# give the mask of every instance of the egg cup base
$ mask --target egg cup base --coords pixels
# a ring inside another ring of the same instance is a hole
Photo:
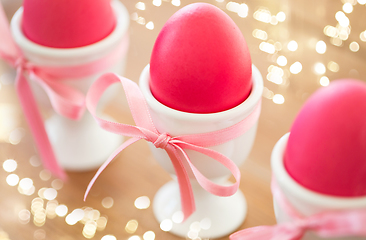
[[[247,205],[246,200],[242,192],[239,190],[233,195],[229,197],[219,197],[207,192],[199,186],[197,182],[193,181],[192,182],[193,191],[195,196],[196,210],[186,221],[180,223],[179,215],[182,216],[180,200],[179,187],[176,181],[170,181],[158,190],[154,198],[153,205],[154,214],[159,223],[161,223],[161,227],[164,228],[164,220],[171,219],[172,221],[172,225],[168,232],[184,238],[195,236],[205,239],[218,238],[229,235],[241,226],[246,217],[247,211]]]

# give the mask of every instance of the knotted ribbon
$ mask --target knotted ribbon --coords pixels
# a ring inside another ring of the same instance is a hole
[[[293,221],[282,223],[272,226],[260,226],[238,231],[230,236],[230,240],[298,240],[302,238],[307,231],[311,231],[323,238],[359,236],[366,236],[366,209],[339,210],[327,211],[312,215],[307,217],[303,216],[294,209],[288,201],[278,186],[274,178],[273,178],[271,186],[273,196],[276,200],[280,207]]]
[[[75,66],[40,66],[28,61],[24,56],[22,52],[13,40],[7,19],[3,8],[0,1],[0,58],[6,61],[17,70],[15,84],[17,93],[21,106],[30,129],[39,152],[44,167],[49,170],[58,177],[66,180],[66,174],[58,163],[47,135],[41,115],[27,78],[36,82],[45,90],[55,111],[59,114],[70,119],[77,120],[81,118],[85,110],[85,96],[79,91],[63,83],[61,79],[76,79],[92,75],[104,70],[112,64],[127,50],[128,42],[128,38],[125,37],[118,48],[110,54],[98,60],[84,64]]]
[[[106,130],[118,134],[131,137],[120,146],[106,161],[99,169],[89,184],[85,193],[84,200],[87,196],[92,186],[100,174],[115,157],[119,153],[128,146],[141,139],[153,143],[155,147],[164,149],[169,156],[174,167],[180,190],[182,211],[186,220],[195,210],[195,202],[186,167],[187,165],[191,169],[195,178],[202,187],[209,192],[218,196],[231,196],[237,191],[240,180],[240,172],[237,166],[228,158],[222,154],[206,147],[218,145],[231,140],[241,135],[251,128],[257,122],[260,112],[260,104],[259,102],[254,111],[246,118],[240,122],[230,127],[213,132],[199,134],[176,136],[170,136],[169,133],[160,133],[155,127],[150,115],[148,107],[143,95],[137,84],[132,81],[114,74],[105,74],[96,81],[89,90],[86,99],[86,104],[88,109],[100,126]],[[98,101],[106,89],[111,85],[120,82],[121,82],[127,98],[128,104],[136,126],[112,122],[102,119],[96,116],[96,112]],[[185,151],[185,148],[202,153],[219,162],[230,170],[236,181],[235,183],[229,186],[222,186],[214,183],[205,177],[194,165]]]

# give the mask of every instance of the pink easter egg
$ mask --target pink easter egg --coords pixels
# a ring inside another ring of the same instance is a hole
[[[217,7],[206,3],[195,3],[184,7],[178,11],[166,22],[158,36],[152,52],[150,64],[150,86],[153,96],[164,105],[177,110],[193,113],[212,113],[227,110],[236,106],[243,102],[251,92],[252,84],[251,76],[252,72],[251,59],[247,44],[239,28],[229,16]]]
[[[113,31],[116,24],[116,19],[110,4],[110,0],[24,0],[23,5],[22,29],[26,37],[38,44],[49,47],[60,48],[72,48],[85,46],[99,41],[106,37]]]
[[[330,195],[349,197],[366,195],[366,83],[358,80],[348,79],[332,81],[329,86],[322,88],[317,91],[308,99],[293,123],[288,141],[284,159],[285,167],[292,178],[304,187],[317,192]]]

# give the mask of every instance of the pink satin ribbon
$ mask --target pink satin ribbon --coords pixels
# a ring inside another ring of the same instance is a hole
[[[307,231],[313,232],[319,236],[325,238],[361,236],[366,236],[366,209],[342,210],[326,211],[307,217],[300,214],[293,208],[277,185],[275,180],[273,178],[271,187],[273,195],[283,211],[293,220],[290,222],[281,223],[273,226],[260,226],[238,231],[230,236],[230,240],[298,240],[302,238]]]
[[[260,112],[260,104],[259,102],[254,111],[246,118],[237,124],[227,128],[213,132],[190,135],[185,135],[173,137],[166,133],[161,133],[157,131],[151,118],[146,101],[137,84],[125,78],[112,74],[105,74],[96,81],[90,88],[86,98],[86,104],[88,109],[102,128],[111,132],[131,137],[116,150],[99,169],[89,184],[86,191],[84,201],[92,186],[100,174],[115,157],[120,152],[128,146],[141,139],[151,142],[155,147],[164,149],[169,156],[174,167],[177,177],[180,189],[180,194],[183,214],[186,220],[195,210],[195,203],[189,177],[185,166],[189,166],[199,184],[207,191],[218,196],[231,196],[237,191],[240,180],[240,172],[237,166],[228,158],[222,154],[206,147],[222,144],[241,135],[251,128],[257,122]],[[118,82],[122,83],[128,102],[136,126],[129,125],[107,121],[96,116],[96,112],[97,104],[104,91],[111,85]],[[222,186],[214,183],[205,177],[193,164],[184,149],[188,149],[202,153],[219,162],[230,170],[236,181],[235,183],[229,186]]]
[[[74,120],[80,119],[85,111],[85,96],[79,91],[63,83],[61,80],[67,78],[72,78],[78,80],[77,78],[84,77],[98,73],[117,61],[118,58],[127,50],[128,42],[127,35],[118,48],[110,54],[96,61],[76,66],[67,66],[59,67],[35,65],[26,59],[12,38],[9,24],[2,6],[0,2],[0,57],[18,70],[15,83],[18,97],[28,124],[31,131],[40,155],[44,167],[49,170],[55,175],[65,180],[66,176],[65,172],[59,165],[56,158],[46,132],[41,114],[39,110],[26,76],[30,79],[38,83],[46,92],[55,111],[61,115]]]

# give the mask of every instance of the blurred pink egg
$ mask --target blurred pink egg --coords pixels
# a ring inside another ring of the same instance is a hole
[[[23,5],[22,29],[26,37],[38,44],[49,47],[60,48],[72,48],[85,46],[100,41],[112,32],[116,24],[116,18],[114,14],[109,0],[24,0]]]
[[[311,190],[324,194],[349,197],[354,196],[366,196],[366,83],[358,80],[349,79],[335,80],[328,86],[320,89],[313,94],[307,101],[294,121],[289,138],[285,154],[285,166],[289,174],[299,183],[303,186]]]

